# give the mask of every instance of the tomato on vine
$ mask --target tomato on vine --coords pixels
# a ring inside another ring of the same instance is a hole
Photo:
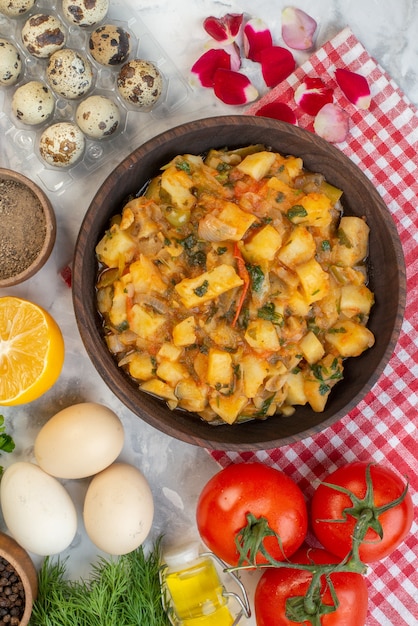
[[[196,516],[197,524],[200,535],[207,547],[228,564],[233,565],[248,563],[270,563],[270,557],[281,560],[290,556],[303,544],[307,530],[307,507],[301,490],[291,478],[282,472],[258,462],[248,463],[233,464],[220,471],[209,480],[201,492],[197,505]]]
[[[315,574],[311,571],[294,569],[290,567],[265,569],[257,585],[254,600],[255,613],[257,626],[292,626],[296,624],[319,626],[363,626],[366,622],[368,599],[367,586],[364,577],[358,573],[343,571],[321,575],[320,585],[311,586],[312,580]],[[289,564],[318,564],[323,565],[340,563],[338,557],[320,548],[301,548],[291,558]]]
[[[315,492],[312,499],[311,514],[313,531],[324,548],[341,558],[345,558],[352,549],[354,532],[362,540],[358,547],[358,556],[363,563],[370,563],[381,559],[392,553],[402,542],[411,528],[413,517],[413,502],[407,486],[401,478],[390,469],[382,465],[363,462],[355,462],[344,465],[328,475]]]

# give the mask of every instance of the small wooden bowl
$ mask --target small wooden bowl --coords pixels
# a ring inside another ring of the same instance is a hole
[[[34,200],[42,212],[44,224],[44,236],[42,241],[39,246],[39,250],[35,258],[33,258],[29,264],[20,269],[16,272],[5,277],[0,276],[0,288],[9,287],[24,282],[38,272],[46,262],[50,255],[54,246],[56,237],[56,217],[52,206],[48,198],[38,185],[22,174],[12,170],[0,168],[0,184],[4,181],[13,181],[25,188],[25,193]],[[4,234],[0,233],[0,246],[6,246]],[[0,257],[2,263],[7,261],[7,255],[3,250],[4,258]],[[28,216],[31,209],[29,205],[27,208]]]
[[[291,125],[266,118],[238,115],[211,118],[190,122],[164,132],[139,147],[120,163],[99,188],[88,209],[80,229],[76,245],[73,272],[73,300],[79,330],[88,353],[99,374],[119,399],[143,420],[169,435],[193,444],[213,449],[236,450],[269,449],[292,443],[321,431],[349,413],[376,383],[392,354],[400,332],[406,298],[406,277],[402,247],[391,214],[372,184],[356,165],[338,149],[314,134]],[[138,390],[138,385],[119,368],[104,342],[101,322],[96,305],[95,283],[97,275],[96,245],[108,227],[110,218],[120,212],[128,196],[137,193],[167,163],[179,153],[203,154],[211,148],[236,148],[260,142],[278,152],[302,157],[306,169],[323,174],[328,182],[343,190],[344,215],[365,216],[370,229],[368,267],[370,288],[376,295],[368,326],[376,337],[375,345],[360,356],[346,360],[343,379],[332,392],[323,413],[316,413],[307,406],[298,407],[291,417],[277,415],[264,420],[232,425],[214,426],[185,411],[170,411],[162,401]]]
[[[26,626],[29,622],[31,616],[33,604],[36,599],[38,591],[38,581],[37,572],[35,566],[26,550],[22,547],[11,537],[4,533],[0,532],[0,556],[11,565],[19,577],[23,584],[25,595],[25,609],[22,617],[19,623],[20,626]]]

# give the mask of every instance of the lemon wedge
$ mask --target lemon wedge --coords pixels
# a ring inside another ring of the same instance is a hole
[[[64,341],[60,328],[50,314],[34,303],[17,297],[6,296],[0,298],[0,405],[5,406],[19,405],[30,402],[38,398],[48,390],[55,383],[59,376],[64,362]]]

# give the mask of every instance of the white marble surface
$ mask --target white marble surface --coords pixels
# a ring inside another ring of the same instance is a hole
[[[29,405],[1,410],[16,442],[16,450],[10,457],[3,456],[0,461],[4,465],[23,459],[33,460],[33,441],[42,424],[61,408],[80,401],[94,401],[103,403],[115,410],[123,422],[127,439],[120,459],[134,464],[142,470],[150,482],[155,497],[156,511],[152,537],[164,532],[167,544],[196,536],[194,512],[198,495],[205,482],[218,468],[206,451],[168,437],[150,427],[129,411],[106,387],[88,359],[78,333],[72,307],[71,292],[58,275],[58,270],[69,262],[79,227],[90,200],[100,184],[117,163],[141,142],[167,128],[188,120],[213,115],[243,112],[218,102],[209,90],[193,89],[188,86],[190,67],[202,52],[207,38],[201,25],[207,15],[221,16],[228,12],[244,13],[264,20],[270,27],[276,42],[280,44],[280,10],[289,3],[278,0],[244,0],[240,2],[200,0],[111,0],[111,5],[129,6],[137,13],[152,35],[176,66],[176,81],[179,76],[183,79],[184,101],[171,115],[154,117],[141,128],[144,118],[139,114],[133,140],[127,135],[124,144],[106,160],[102,167],[59,192],[48,192],[56,212],[58,224],[57,242],[50,259],[38,275],[20,286],[0,291],[0,295],[18,295],[29,299],[50,310],[63,331],[66,347],[66,356],[61,376],[55,386],[39,400]],[[369,51],[398,84],[413,103],[418,104],[418,43],[418,1],[414,0],[325,0],[315,3],[299,0],[294,5],[305,10],[318,21],[319,28],[316,45],[321,45],[345,26],[349,26]],[[80,519],[79,531],[68,552],[71,575],[86,575],[97,552],[84,535]],[[21,170],[27,175],[37,175],[29,158],[22,161],[12,145],[0,136],[0,166]],[[86,481],[69,481],[66,485],[81,510]],[[304,60],[307,54],[299,54],[298,61]],[[246,622],[249,626],[256,622],[252,619]]]

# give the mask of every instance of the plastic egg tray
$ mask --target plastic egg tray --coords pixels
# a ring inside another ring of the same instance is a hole
[[[126,145],[135,146],[135,137],[154,122],[164,119],[180,108],[188,98],[189,86],[170,59],[141,20],[137,12],[123,3],[111,2],[107,16],[100,23],[88,28],[70,24],[64,18],[59,1],[38,0],[30,11],[23,16],[13,19],[0,14],[0,37],[11,41],[18,48],[22,61],[22,71],[17,83],[11,86],[0,86],[0,130],[11,167],[38,177],[47,190],[60,193],[75,181],[87,176],[117,154],[126,152]],[[94,82],[88,93],[76,100],[69,100],[55,94],[51,87],[55,99],[54,116],[38,126],[25,125],[13,114],[11,104],[14,91],[24,83],[34,80],[39,80],[49,86],[46,76],[48,59],[40,59],[31,55],[22,44],[21,29],[30,16],[40,13],[54,14],[61,20],[66,36],[65,47],[74,49],[87,57],[93,68]],[[75,122],[76,109],[82,100],[90,96],[99,94],[109,97],[117,104],[121,115],[121,122],[114,134],[99,140],[93,140],[87,137],[83,158],[72,166],[60,168],[46,164],[39,155],[39,139],[46,127],[58,122]],[[138,58],[150,61],[159,69],[163,79],[163,93],[151,109],[140,109],[121,98],[115,85],[121,65],[109,67],[98,64],[89,52],[89,38],[92,31],[102,24],[119,25],[131,35],[131,50],[128,60]]]

